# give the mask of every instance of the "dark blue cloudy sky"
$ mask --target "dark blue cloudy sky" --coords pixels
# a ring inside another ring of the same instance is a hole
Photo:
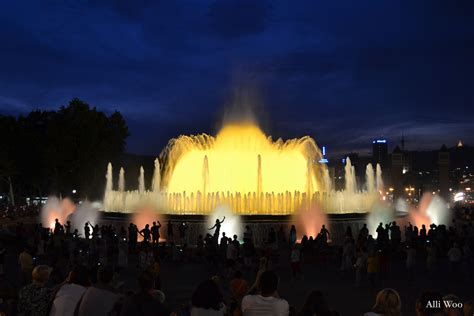
[[[189,1],[115,0],[41,0],[3,2],[0,12],[0,114],[25,113],[35,108],[52,109],[67,103],[73,97],[78,97],[107,112],[118,110],[124,114],[132,132],[127,144],[129,152],[157,154],[171,137],[184,133],[215,132],[225,111],[225,106],[238,90],[253,97],[242,99],[259,104],[259,118],[267,131],[284,138],[310,135],[333,151],[369,150],[372,137],[385,136],[394,144],[405,134],[408,148],[438,148],[441,143],[454,144],[459,138],[474,145],[474,2],[470,0],[382,1],[359,1],[193,0]]]

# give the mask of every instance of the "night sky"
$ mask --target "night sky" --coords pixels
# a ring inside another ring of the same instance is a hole
[[[157,154],[171,137],[184,133],[216,132],[229,105],[237,96],[257,108],[258,118],[266,131],[277,137],[289,138],[308,134],[332,153],[347,151],[370,151],[373,137],[387,137],[392,147],[405,135],[408,149],[435,149],[445,143],[451,147],[460,139],[474,145],[474,1],[437,0],[417,1],[329,1],[221,0],[217,1],[87,0],[4,1],[0,10],[0,113],[17,115],[36,109],[56,109],[75,96],[108,113],[119,109],[124,115],[130,128],[127,150],[133,153]]]

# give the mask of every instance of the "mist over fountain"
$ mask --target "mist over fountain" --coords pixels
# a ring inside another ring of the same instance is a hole
[[[82,233],[84,225],[87,221],[94,225],[98,223],[99,217],[99,209],[87,200],[77,205],[73,201],[68,198],[60,199],[56,197],[49,197],[47,203],[42,208],[40,214],[41,222],[46,228],[54,229],[56,218],[61,224],[65,224],[69,220],[73,230],[76,229]]]
[[[284,141],[280,139],[274,141],[253,124],[244,123],[225,125],[215,137],[206,134],[183,136],[171,140],[160,156],[160,160],[156,159],[151,189],[146,190],[144,178],[145,170],[141,166],[137,190],[125,191],[124,169],[120,169],[117,190],[113,188],[113,171],[110,162],[107,168],[107,181],[104,200],[104,210],[111,212],[131,213],[136,209],[145,205],[152,207],[161,213],[181,215],[187,214],[207,215],[220,206],[225,205],[236,214],[245,215],[289,215],[299,211],[318,208],[327,213],[368,213],[380,198],[379,192],[383,187],[381,169],[379,165],[374,169],[370,163],[366,169],[366,183],[363,190],[359,189],[353,167],[349,158],[346,159],[345,172],[345,189],[337,192],[332,188],[328,170],[325,164],[317,163],[323,157],[314,140],[307,136],[301,138]]]

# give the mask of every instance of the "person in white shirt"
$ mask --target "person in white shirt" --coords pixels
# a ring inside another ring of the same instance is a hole
[[[106,316],[112,311],[120,296],[114,292],[112,287],[113,275],[113,270],[109,267],[105,266],[100,268],[97,274],[98,282],[95,286],[88,288],[82,297],[78,307],[78,316],[102,315]]]
[[[256,295],[248,295],[243,298],[242,303],[242,311],[244,316],[258,316],[262,315],[281,316],[289,316],[289,305],[286,300],[279,298],[277,291],[279,281],[277,275],[272,271],[264,271],[259,278],[259,286],[260,294]]]
[[[87,288],[90,284],[89,274],[87,268],[83,266],[76,266],[69,274],[65,284],[64,283],[56,293],[51,307],[50,316],[74,316],[77,307],[84,293],[86,292]]]

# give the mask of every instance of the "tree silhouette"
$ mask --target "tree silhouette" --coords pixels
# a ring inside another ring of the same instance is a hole
[[[1,132],[0,176],[4,183],[3,187],[15,184],[15,195],[19,196],[31,194],[60,194],[67,197],[75,189],[82,197],[97,198],[103,193],[104,177],[107,160],[112,160],[124,151],[128,134],[128,128],[125,121],[119,112],[115,112],[109,116],[84,102],[74,97],[67,106],[62,106],[56,111],[34,111],[25,116],[21,116],[17,118],[0,116]]]

